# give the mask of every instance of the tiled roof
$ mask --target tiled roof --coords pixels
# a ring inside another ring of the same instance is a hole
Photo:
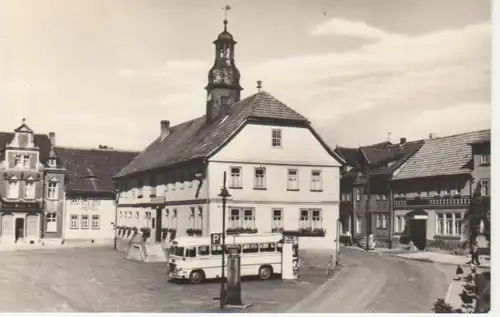
[[[428,177],[442,175],[452,175],[468,173],[470,172],[469,164],[472,158],[472,148],[467,144],[483,139],[492,133],[489,129],[485,130],[464,133],[450,136],[427,140],[424,144],[407,162],[404,167],[392,179],[404,179],[422,177]]]
[[[384,149],[372,149],[368,150],[367,156],[369,156],[371,164],[375,166],[370,170],[370,175],[391,174],[399,167],[418,151],[419,148],[424,144],[424,140],[415,141],[407,142],[403,144],[391,145]],[[368,149],[364,149],[365,153]]]
[[[336,147],[335,151],[342,156],[348,165],[353,166],[358,166],[361,162],[361,158],[363,154],[361,150],[365,149],[384,148],[391,146],[391,143],[387,141],[382,142],[357,148],[342,147],[338,146]]]
[[[35,145],[39,147],[40,158],[38,159],[44,164],[49,157],[51,145],[48,135],[44,134],[34,134],[34,141]],[[0,161],[4,160],[5,154],[5,148],[6,144],[10,143],[14,137],[14,132],[0,132]]]
[[[213,123],[207,124],[204,116],[180,124],[171,128],[169,134],[166,138],[159,137],[154,141],[141,153],[116,175],[117,178],[143,171],[150,170],[188,161],[194,159],[207,157],[225,143],[248,120],[255,119],[288,120],[309,125],[309,121],[304,117],[268,93],[260,92],[231,105],[228,116],[220,119]]]
[[[109,149],[87,149],[63,147],[56,147],[55,150],[57,155],[66,169],[67,179],[66,190],[77,192],[112,192],[115,188],[113,182],[113,176],[131,161],[139,152],[122,151]]]

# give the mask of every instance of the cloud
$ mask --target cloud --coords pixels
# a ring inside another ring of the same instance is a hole
[[[385,37],[389,35],[389,34],[379,29],[362,22],[354,21],[350,21],[345,19],[337,18],[333,18],[315,27],[311,31],[311,35],[315,36],[328,35],[336,35],[352,37],[371,39],[380,39]]]
[[[451,121],[451,112],[438,112],[442,109],[457,109],[473,117],[476,104],[489,104],[491,72],[491,24],[480,23],[457,29],[448,29],[412,36],[390,34],[364,24],[353,29],[352,33],[369,35],[380,40],[349,51],[284,57],[261,61],[237,60],[237,65],[242,73],[243,96],[255,93],[256,80],[262,80],[264,89],[309,118],[328,141],[348,145],[355,145],[359,142],[375,142],[385,137],[388,128],[402,124],[402,128],[412,131],[429,130],[424,126],[427,119],[409,120],[423,116],[446,115],[450,120],[440,120],[433,132],[442,134],[456,127],[464,128],[463,119]],[[173,124],[188,119],[185,114],[200,115],[204,112],[205,93],[203,89],[212,60],[193,60],[173,60],[158,68],[139,70],[134,77],[142,86],[152,82],[161,83],[163,88],[154,101],[166,109]],[[316,33],[326,35],[326,26],[315,27]],[[349,25],[348,20],[327,25]],[[177,107],[182,107],[183,113],[174,111]],[[336,32],[345,32],[337,26]],[[372,131],[384,131],[377,135]],[[482,113],[483,118],[489,113]]]

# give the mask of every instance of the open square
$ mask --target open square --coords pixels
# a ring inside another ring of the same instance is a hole
[[[164,264],[131,262],[124,259],[125,253],[119,252],[106,248],[95,247],[52,250],[39,250],[12,252],[2,252],[0,259],[0,306],[2,312],[182,312],[217,312],[219,303],[212,298],[219,296],[220,283],[210,282],[197,285],[170,283],[166,277]],[[253,303],[248,312],[284,312],[325,281],[324,271],[320,269],[314,270],[304,270],[304,276],[298,281],[283,282],[279,279],[264,281],[246,281],[242,283],[242,296],[244,303]]]

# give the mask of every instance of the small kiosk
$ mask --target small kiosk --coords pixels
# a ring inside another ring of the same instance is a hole
[[[282,251],[282,280],[291,280],[298,279],[299,275],[300,264],[299,255],[299,238],[297,233],[290,233],[284,232],[282,241],[281,245]]]

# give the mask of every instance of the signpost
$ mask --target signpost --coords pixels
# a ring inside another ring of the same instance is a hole
[[[228,191],[226,187],[226,172],[224,172],[223,177],[223,186],[221,192],[218,196],[222,198],[222,233],[221,237],[222,247],[222,261],[221,265],[222,269],[221,274],[221,279],[220,302],[220,308],[223,309],[226,303],[226,290],[225,267],[225,255],[226,251],[225,240],[225,235],[226,227],[225,229],[226,211],[226,206],[227,198],[231,196]],[[212,237],[216,239],[216,236]]]

